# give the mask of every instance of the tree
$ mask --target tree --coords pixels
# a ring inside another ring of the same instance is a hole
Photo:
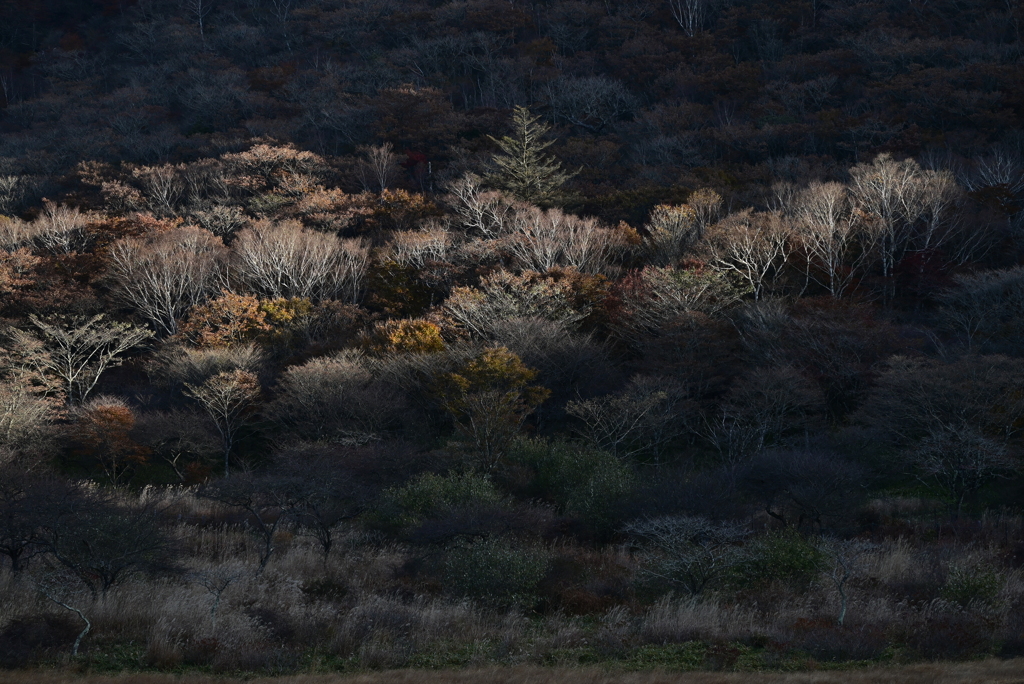
[[[866,557],[876,549],[876,545],[870,541],[854,539],[850,540],[843,540],[832,538],[825,538],[819,541],[819,549],[824,553],[826,560],[825,570],[828,576],[832,581],[840,597],[840,609],[836,621],[839,628],[844,626],[849,604],[849,597],[847,585],[850,580],[864,572]]]
[[[375,381],[368,367],[367,360],[357,353],[343,352],[331,357],[319,357],[289,368],[282,374],[274,391],[275,399],[265,407],[264,415],[279,425],[288,433],[307,441],[332,442],[361,445],[377,440],[389,429],[399,423],[404,404],[402,398]]]
[[[700,237],[701,232],[697,223],[695,211],[690,206],[656,205],[653,209],[647,223],[649,257],[652,262],[673,267],[696,243]]]
[[[280,526],[289,520],[298,502],[292,489],[281,487],[276,477],[243,472],[233,477],[221,479],[204,486],[199,491],[199,497],[213,500],[241,510],[246,513],[246,527],[257,535],[262,543],[260,551],[260,571],[264,570],[274,551],[274,537]]]
[[[85,241],[85,218],[78,209],[64,205],[58,205],[49,201],[44,201],[44,210],[31,226],[36,242],[54,254],[69,254],[82,247]]]
[[[181,326],[181,334],[196,346],[207,347],[228,346],[251,339],[259,334],[270,331],[272,327],[266,320],[266,312],[261,308],[259,298],[249,295],[238,295],[225,290],[220,297],[192,309],[185,324]]]
[[[788,257],[790,237],[788,228],[782,218],[776,213],[754,213],[748,209],[731,215],[708,229],[704,236],[703,248],[709,263],[717,270],[737,276],[745,282],[753,293],[755,300],[761,299],[767,287],[777,281]]]
[[[549,389],[529,384],[536,378],[536,371],[527,368],[517,356],[503,348],[489,348],[465,363],[454,372],[445,374],[439,379],[438,392],[442,405],[454,418],[458,430],[476,452],[485,469],[490,470],[496,466],[527,417],[550,395]]]
[[[582,218],[563,212],[556,208],[542,210],[536,207],[523,207],[518,210],[511,224],[506,244],[508,248],[524,268],[544,272],[558,266],[568,266],[585,273],[599,273],[606,268],[608,259],[622,244],[619,233],[603,226],[594,218]]]
[[[68,490],[69,486],[59,481],[22,472],[18,467],[0,467],[0,554],[7,556],[11,563],[11,571],[17,575],[24,567],[25,563],[33,557],[45,552],[46,548],[41,526],[52,508]]]
[[[738,380],[715,411],[706,413],[696,431],[717,449],[726,463],[733,465],[761,451],[767,446],[782,443],[787,435],[805,435],[824,405],[820,390],[800,372],[788,366],[755,369]]]
[[[372,146],[361,149],[362,155],[357,166],[359,177],[365,191],[370,192],[382,192],[387,189],[399,171],[398,156],[394,152],[392,143],[386,142],[378,146]]]
[[[555,142],[542,140],[551,128],[547,125],[539,123],[540,118],[532,115],[527,107],[515,106],[512,117],[512,136],[503,136],[500,140],[492,138],[502,152],[492,157],[493,170],[485,180],[495,187],[525,201],[535,203],[550,203],[556,198],[559,190],[574,175],[562,171],[562,165],[555,158],[543,153]]]
[[[59,400],[45,396],[45,386],[33,381],[34,372],[26,368],[13,368],[5,374],[0,370],[0,466],[7,460],[30,450],[40,453],[50,437],[49,422],[59,405]]]
[[[662,268],[649,266],[630,274],[617,283],[613,293],[622,304],[611,324],[613,331],[629,345],[639,346],[647,336],[656,334],[664,326],[696,312],[707,315],[716,315],[738,303],[747,291],[735,285],[722,273],[712,268]]]
[[[623,391],[591,399],[570,401],[565,412],[581,421],[581,434],[599,448],[606,450],[620,458],[647,456],[657,457],[659,451],[671,441],[685,432],[686,426],[683,414],[685,391],[673,382],[652,377],[634,376]]]
[[[784,526],[820,533],[825,530],[844,531],[856,528],[855,517],[867,494],[867,474],[862,466],[835,453],[812,449],[766,451],[756,456],[738,472],[738,484],[740,489],[769,516]]]
[[[1024,266],[1009,269],[958,275],[954,277],[955,285],[939,294],[938,298],[942,305],[941,314],[946,327],[961,335],[969,352],[992,344],[996,349],[1017,353],[1024,338]]]
[[[11,334],[16,345],[15,352],[23,357],[26,363],[38,370],[40,374],[51,379],[69,404],[82,404],[95,387],[105,370],[120,365],[124,353],[141,344],[154,335],[150,330],[125,323],[105,321],[105,315],[99,314],[90,318],[74,317],[56,317],[45,320],[32,314],[28,317],[39,333],[39,338],[26,331],[14,330]]]
[[[855,259],[851,258],[857,232],[849,190],[840,183],[814,183],[797,195],[794,205],[796,235],[804,252],[807,265],[807,277],[814,280],[827,289],[831,296],[840,298],[849,287],[868,253],[863,249]]]
[[[712,0],[668,0],[672,15],[687,36],[692,37],[704,29],[709,18]]]
[[[621,82],[602,75],[579,78],[563,75],[546,85],[546,99],[555,122],[563,121],[579,127],[593,134],[599,134],[608,126],[620,118],[635,111],[638,105],[637,101]]]
[[[706,589],[738,564],[744,558],[739,543],[748,535],[744,525],[731,522],[716,522],[700,517],[682,515],[662,517],[634,522],[624,528],[624,532],[645,541],[643,574],[681,588],[694,597],[701,595]]]
[[[201,37],[205,44],[205,20],[215,7],[215,0],[183,0],[183,6],[186,12],[192,16],[196,21],[199,29]]]
[[[503,269],[481,279],[480,288],[456,287],[444,305],[443,312],[469,333],[484,339],[492,338],[495,327],[505,321],[516,319],[540,318],[560,323],[570,329],[575,328],[589,315],[592,306],[576,302],[572,286],[568,280],[557,280],[552,277],[540,277],[536,274],[515,275]]]
[[[222,454],[221,439],[211,421],[205,416],[192,410],[146,411],[138,417],[132,437],[146,447],[153,458],[161,461],[171,468],[181,484],[193,484],[206,478],[210,472],[210,464]]]
[[[137,571],[157,572],[172,569],[172,542],[158,524],[158,511],[149,504],[117,505],[112,498],[93,491],[70,489],[52,509],[52,513],[41,525],[44,547],[52,557],[85,584],[94,598],[107,593],[109,589]]]
[[[130,480],[137,467],[148,462],[149,449],[131,439],[131,433],[135,426],[135,415],[126,403],[118,398],[101,396],[92,399],[77,411],[72,439],[78,443],[82,452],[98,466],[111,486],[117,487]]]
[[[253,373],[243,370],[219,372],[198,385],[186,383],[184,392],[201,406],[213,420],[221,437],[224,456],[224,468],[225,476],[230,475],[230,460],[239,432],[249,420],[253,408],[260,395],[260,387],[258,379]]]
[[[118,240],[111,248],[109,272],[116,285],[115,296],[147,318],[159,332],[170,336],[177,332],[178,322],[190,308],[204,301],[208,296],[216,291],[224,273],[226,251],[221,240],[208,231],[194,227],[185,227],[164,231],[158,231],[142,237]]]
[[[75,613],[84,624],[83,629],[78,634],[72,646],[71,657],[77,657],[82,640],[92,631],[92,623],[81,608],[73,604],[79,604],[77,593],[73,587],[77,578],[66,570],[47,573],[36,585],[43,596],[57,605],[71,612]]]
[[[950,508],[953,519],[959,519],[966,501],[986,484],[995,479],[1009,476],[1017,469],[1018,463],[1007,452],[1006,445],[982,434],[968,426],[937,429],[922,440],[910,453],[910,463],[915,467],[915,476],[925,485],[936,488],[950,500]]]
[[[359,240],[342,240],[336,236],[305,229],[297,222],[274,223],[264,220],[238,234],[232,246],[233,262],[238,278],[251,290],[262,296],[272,298],[341,299],[353,303],[358,302],[369,256],[366,246]]]
[[[300,448],[280,455],[271,472],[271,479],[288,500],[292,502],[291,517],[299,527],[300,533],[312,537],[319,544],[326,562],[334,545],[337,532],[336,527],[341,521],[351,518],[360,510],[364,494],[346,471],[338,467],[326,451],[316,448]]]

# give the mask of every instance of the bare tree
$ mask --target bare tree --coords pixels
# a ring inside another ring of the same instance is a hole
[[[84,245],[85,237],[84,229],[85,223],[85,218],[77,208],[60,205],[45,200],[43,213],[32,223],[35,241],[39,244],[55,254],[67,254],[75,251]]]
[[[956,426],[934,430],[912,450],[910,456],[917,478],[925,484],[937,488],[950,499],[953,519],[959,519],[966,501],[987,483],[997,478],[1010,476],[1018,465],[1008,453],[1004,443],[981,434],[971,426]]]
[[[55,571],[48,573],[36,583],[41,595],[50,601],[63,608],[76,614],[84,624],[83,628],[78,634],[73,642],[71,656],[76,658],[83,640],[90,632],[92,628],[92,623],[79,606],[84,597],[74,591],[75,577],[68,572]]]
[[[221,241],[208,231],[194,227],[183,227],[138,238],[127,238],[118,241],[111,247],[109,273],[115,283],[115,295],[150,321],[158,331],[170,335],[177,332],[178,322],[189,309],[202,302],[219,289],[224,272],[226,251]]]
[[[419,230],[405,231],[394,233],[387,247],[387,253],[389,257],[398,263],[422,268],[425,264],[432,261],[436,262],[445,260],[453,246],[454,238],[444,226],[435,224],[426,226]]]
[[[205,44],[205,23],[206,19],[215,7],[216,0],[183,0],[183,6],[186,12],[193,17],[196,21],[200,31],[200,35]]]
[[[673,17],[688,36],[692,37],[704,30],[710,17],[711,5],[712,0],[668,0],[670,9]]]
[[[444,305],[443,312],[468,332],[483,339],[491,339],[494,327],[504,321],[515,319],[540,318],[558,322],[570,329],[575,328],[590,312],[590,306],[575,303],[571,286],[567,283],[550,278],[532,278],[528,276],[517,276],[506,271],[499,271],[482,279],[479,288],[456,287]]]
[[[536,207],[524,207],[517,210],[506,245],[524,268],[544,272],[556,266],[563,265],[571,266],[583,272],[596,273],[605,268],[609,257],[621,244],[615,232],[601,226],[596,219],[576,217],[556,209],[542,210]]]
[[[471,174],[467,174],[445,186],[448,193],[447,201],[458,218],[460,224],[470,232],[478,234],[486,238],[497,238],[510,231],[517,213],[518,203],[507,198],[499,192],[482,190],[478,178]]]
[[[95,387],[104,371],[121,363],[123,354],[154,336],[150,330],[119,322],[105,322],[103,313],[89,318],[54,318],[46,320],[31,314],[29,318],[39,335],[15,329],[11,333],[17,354],[24,356],[25,362],[44,376],[52,379],[69,404],[81,404]]]
[[[260,395],[260,386],[257,378],[253,373],[242,370],[220,372],[199,385],[185,384],[185,394],[194,400],[213,420],[221,437],[223,447],[225,476],[230,475],[230,458],[239,434],[250,418],[253,409]]]
[[[547,84],[545,96],[555,122],[563,121],[579,127],[595,134],[599,133],[620,118],[637,110],[638,102],[620,81],[602,75],[583,77],[561,76]]]
[[[23,369],[15,369],[7,373],[7,377],[0,379],[0,465],[30,448],[36,451],[42,451],[42,447],[47,443],[49,435],[49,422],[55,413],[55,399],[45,397],[45,388],[33,382],[31,373]]]
[[[698,596],[743,560],[744,555],[739,544],[748,534],[743,524],[728,522],[714,522],[705,518],[689,516],[666,516],[632,523],[624,528],[624,532],[645,541],[643,573],[682,588],[692,596]]]
[[[693,208],[687,205],[676,206],[670,205],[658,205],[653,208],[646,227],[649,236],[647,244],[650,262],[662,265],[675,265],[698,241],[702,233],[701,229],[697,222],[697,215]]]
[[[148,208],[159,216],[174,216],[177,212],[177,207],[186,189],[186,185],[182,168],[171,165],[137,167],[132,170],[132,174],[142,186],[146,194]],[[209,0],[193,0],[201,3]]]
[[[359,299],[369,255],[362,240],[343,240],[335,236],[305,229],[296,222],[275,223],[263,221],[239,233],[232,247],[236,272],[240,280],[259,295],[274,298],[301,297],[312,299],[341,299],[354,303]]]
[[[923,171],[917,162],[912,159],[897,162],[888,154],[881,154],[870,164],[859,164],[850,169],[852,181],[851,190],[856,208],[862,212],[861,233],[864,238],[864,249],[871,247],[880,263],[883,277],[889,281],[886,285],[886,297],[892,294],[892,279],[895,268],[913,246],[915,234],[915,223],[925,210],[922,194]]]
[[[217,480],[202,487],[199,491],[200,497],[218,501],[226,505],[237,508],[246,513],[246,528],[256,534],[262,543],[259,553],[260,558],[259,571],[263,571],[275,551],[274,540],[278,529],[290,519],[297,503],[289,489],[280,487],[276,477],[255,475],[247,471],[233,477]]]
[[[1011,269],[958,275],[954,277],[956,285],[939,294],[939,299],[942,304],[941,313],[946,327],[962,337],[969,351],[1001,339],[1008,343],[1017,343],[1024,332],[1024,268],[1016,267]]]
[[[246,575],[246,568],[240,563],[219,563],[206,570],[193,570],[186,574],[185,579],[193,582],[205,588],[212,598],[210,610],[211,628],[216,632],[217,624],[217,614],[224,592],[233,584]]]
[[[693,192],[687,200],[687,206],[693,211],[698,240],[703,236],[706,230],[720,219],[723,203],[723,199],[719,193],[712,189],[702,188]]]
[[[725,462],[732,465],[759,452],[770,444],[779,444],[787,434],[804,432],[813,422],[815,416],[821,412],[824,403],[819,391],[802,374],[791,366],[755,370],[739,380],[715,411],[705,413],[695,430],[720,453]]]
[[[382,192],[387,189],[399,172],[398,156],[394,152],[394,147],[390,142],[386,142],[381,145],[366,147],[361,150],[362,154],[357,167],[361,183],[366,191]]]
[[[843,540],[832,538],[825,538],[819,541],[818,547],[824,554],[827,560],[826,573],[833,583],[840,597],[840,608],[836,622],[839,627],[843,627],[849,607],[849,595],[848,584],[850,580],[859,576],[864,570],[865,562],[867,555],[876,549],[876,545],[869,541],[855,539],[851,540]]]
[[[796,235],[806,258],[806,277],[826,288],[833,297],[841,297],[851,284],[867,253],[862,250],[857,257],[853,257],[856,235],[855,222],[850,195],[846,187],[839,183],[824,183],[814,182],[807,188],[799,192],[794,201],[792,211],[794,215]]]
[[[400,397],[389,392],[374,380],[363,357],[355,353],[343,352],[333,357],[312,359],[304,364],[291,367],[283,373],[275,390],[275,399],[264,409],[264,415],[294,435],[308,441],[337,442],[349,444],[364,444],[376,440],[397,422],[403,405]]]
[[[172,569],[173,543],[158,523],[158,510],[150,504],[117,505],[111,497],[95,491],[73,489],[53,507],[52,515],[41,524],[46,553],[81,581],[95,598],[106,595],[110,589],[138,572],[154,572]]]
[[[736,274],[748,284],[756,300],[762,297],[768,285],[779,278],[789,253],[790,243],[790,230],[778,213],[754,213],[748,209],[728,217],[707,230],[702,246],[710,263],[719,271]]]
[[[621,458],[636,457],[657,458],[661,450],[674,439],[685,433],[687,427],[684,414],[685,391],[675,383],[650,377],[635,376],[622,392],[592,399],[571,401],[566,405],[566,413],[582,421],[581,434],[597,446]]]

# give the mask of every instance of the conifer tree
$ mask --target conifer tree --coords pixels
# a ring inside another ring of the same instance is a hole
[[[539,122],[539,117],[533,116],[527,107],[515,106],[512,117],[512,135],[503,136],[500,140],[490,137],[502,150],[492,158],[493,169],[486,179],[489,184],[522,200],[540,204],[553,202],[562,185],[575,175],[564,171],[560,162],[543,152],[555,142],[542,139],[550,130],[550,126]]]

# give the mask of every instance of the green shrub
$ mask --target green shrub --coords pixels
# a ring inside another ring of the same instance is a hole
[[[973,604],[991,605],[995,600],[1003,584],[1003,579],[994,569],[984,566],[954,566],[948,573],[946,580],[940,594],[943,599],[958,604],[963,607]]]
[[[507,500],[486,476],[470,473],[439,475],[432,473],[426,473],[415,478],[404,486],[387,490],[382,494],[380,502],[371,517],[371,523],[388,531],[397,532],[415,525],[427,519],[436,518],[453,509],[478,505],[500,505]]]
[[[600,527],[615,523],[611,518],[612,504],[631,492],[635,483],[634,475],[629,467],[609,453],[581,444],[562,441],[551,442],[541,439],[522,439],[511,450],[509,461],[528,468],[534,473],[531,494],[555,502],[560,513],[570,515]]]
[[[452,547],[447,554],[443,566],[443,579],[445,590],[453,594],[475,598],[499,607],[508,607],[514,605],[529,607],[537,600],[536,588],[545,575],[550,561],[550,554],[540,547],[524,545],[509,537],[492,537],[487,539]]]
[[[746,558],[736,566],[730,583],[737,589],[758,589],[766,587],[777,580],[795,590],[804,591],[817,578],[823,565],[824,554],[793,529],[769,532],[750,541],[746,546]]]

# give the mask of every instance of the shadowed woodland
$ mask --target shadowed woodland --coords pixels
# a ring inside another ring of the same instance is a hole
[[[765,671],[1020,656],[1024,651],[1024,108],[1020,0],[877,1],[609,0],[0,0],[0,666],[280,674],[507,666],[509,678],[537,667]],[[967,682],[995,661],[948,671]]]

